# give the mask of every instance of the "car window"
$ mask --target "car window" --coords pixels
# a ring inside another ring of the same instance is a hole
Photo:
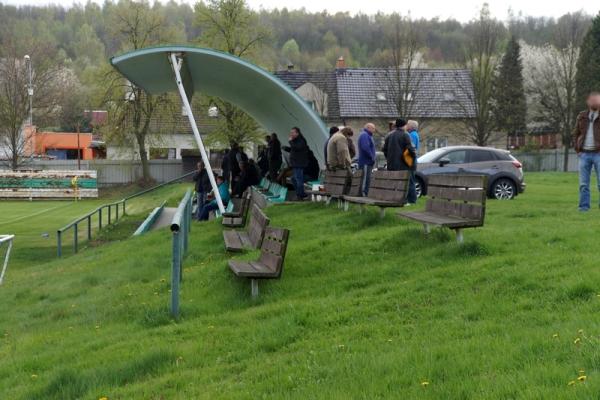
[[[466,150],[458,150],[454,151],[451,151],[442,157],[450,160],[450,164],[461,164],[466,162]]]
[[[478,162],[482,162],[495,161],[496,159],[494,155],[491,151],[483,150],[471,150],[470,153],[470,162],[473,163]]]

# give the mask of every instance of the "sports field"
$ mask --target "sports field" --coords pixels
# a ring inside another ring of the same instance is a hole
[[[264,399],[596,399],[600,390],[600,261],[598,241],[600,211],[597,207],[585,214],[577,212],[577,177],[573,174],[529,173],[527,193],[511,201],[488,201],[485,227],[465,231],[465,244],[457,244],[452,234],[441,230],[426,239],[419,225],[398,219],[390,209],[383,221],[375,208],[361,215],[314,203],[275,206],[267,209],[273,225],[292,229],[282,280],[261,283],[261,296],[253,302],[248,282],[236,278],[228,271],[220,225],[214,222],[193,225],[189,255],[185,261],[181,300],[183,317],[177,323],[169,317],[170,233],[164,229],[139,237],[112,241],[57,260],[54,255],[52,231],[95,204],[86,202],[68,206],[63,203],[0,203],[0,233],[16,233],[19,238],[5,282],[0,288],[0,399]],[[181,186],[162,194],[175,202],[184,193]],[[134,207],[141,216],[154,205],[152,200]],[[35,213],[55,206],[59,212]],[[256,253],[235,257],[254,258]],[[50,231],[49,240],[40,235]]]

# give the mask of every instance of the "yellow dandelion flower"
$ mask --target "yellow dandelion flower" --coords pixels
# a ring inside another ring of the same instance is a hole
[[[580,368],[579,373],[580,376],[585,374],[585,370],[581,369]]]
[[[154,292],[154,295],[158,295],[158,292]]]
[[[579,329],[578,332],[579,335],[582,335],[583,334],[583,330],[581,329]]]
[[[392,342],[392,339],[388,339],[388,342]]]
[[[574,344],[578,344],[582,341],[581,340],[580,338],[576,338],[574,341]]]
[[[556,333],[552,335],[553,338],[557,338],[560,336],[558,335],[560,334]]]
[[[343,348],[346,346],[344,344],[340,344],[339,346],[338,344],[338,348],[342,349]]]
[[[109,400],[108,397],[104,396],[102,397],[100,397],[99,400]]]
[[[33,379],[37,379],[38,377],[38,375],[36,374],[32,374],[31,377]]]
[[[163,278],[159,281],[164,282],[166,282],[166,280],[167,279]]]
[[[100,329],[100,327],[101,326],[97,325],[96,324],[95,329]]]
[[[209,329],[214,329],[214,326],[213,325],[209,325],[208,328]]]
[[[571,386],[575,384],[577,382],[573,380],[569,382],[568,381],[568,386]]]
[[[429,385],[429,382],[427,381],[423,381],[422,383],[421,381],[421,386],[425,387]]]
[[[579,379],[577,380],[582,382],[585,381],[587,378],[587,376],[583,375],[581,376],[580,376],[576,379]]]

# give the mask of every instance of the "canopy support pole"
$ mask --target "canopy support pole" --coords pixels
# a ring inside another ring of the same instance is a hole
[[[182,65],[183,59],[177,59],[177,56],[174,52],[169,54],[171,65],[175,75],[176,82],[180,96],[191,126],[196,142],[198,146],[206,169],[207,169],[208,175],[218,207],[221,213],[225,213],[225,208],[222,201],[207,154],[205,149],[196,123],[181,77],[180,70]]]

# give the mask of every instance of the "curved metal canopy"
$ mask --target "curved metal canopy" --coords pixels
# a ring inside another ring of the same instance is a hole
[[[112,66],[131,82],[151,94],[165,93],[178,90],[169,58],[171,54],[177,54],[182,60],[180,72],[183,85],[189,99],[195,91],[220,98],[234,104],[249,114],[268,132],[276,132],[283,143],[287,143],[287,135],[292,126],[298,126],[302,131],[316,158],[323,164],[322,147],[328,135],[324,124],[307,102],[277,77],[257,66],[232,55],[210,49],[184,46],[164,46],[141,49],[111,58]]]

